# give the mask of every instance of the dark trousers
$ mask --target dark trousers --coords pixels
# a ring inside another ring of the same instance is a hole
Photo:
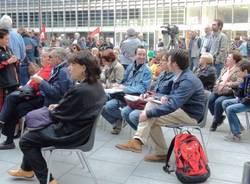
[[[25,134],[24,135],[21,139],[19,143],[21,151],[23,152],[23,158],[21,166],[22,169],[26,171],[34,171],[36,176],[41,184],[46,184],[47,180],[47,176],[48,170],[46,162],[42,155],[41,150],[41,148],[46,147],[52,146],[53,144],[48,138],[38,131],[32,131],[34,132],[29,132]],[[51,181],[52,179],[52,175],[50,179]]]
[[[18,119],[22,117],[32,110],[39,108],[43,106],[43,97],[39,96],[29,100],[24,99],[19,97],[19,91],[14,91],[5,98],[5,101],[2,110],[0,114],[0,121],[6,122],[5,123],[3,127],[3,134],[6,135],[8,140],[13,140],[15,129],[16,124],[18,121]]]
[[[228,99],[235,98],[231,96],[219,96],[213,93],[211,93],[211,95],[209,97],[209,107],[210,113],[214,116],[213,121],[213,122],[218,124],[219,123],[222,121],[223,117],[222,118],[223,113],[224,109],[223,111],[222,103],[223,101]]]

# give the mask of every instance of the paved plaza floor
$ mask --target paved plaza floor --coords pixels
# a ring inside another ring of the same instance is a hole
[[[162,163],[151,163],[143,161],[143,156],[150,152],[150,146],[146,146],[143,151],[143,153],[134,153],[126,151],[122,151],[115,148],[115,144],[126,142],[130,137],[130,130],[127,125],[120,135],[110,135],[111,126],[106,123],[105,130],[102,122],[100,122],[97,128],[96,139],[94,149],[87,154],[87,157],[100,184],[177,184],[181,183],[176,178],[174,172],[170,175],[164,172],[162,168],[164,164]],[[211,169],[211,176],[205,184],[240,184],[241,180],[244,162],[250,161],[250,132],[245,131],[243,135],[243,139],[242,143],[233,143],[224,141],[223,138],[228,132],[228,124],[227,120],[216,132],[209,132],[209,127],[213,118],[209,115],[207,125],[203,130],[204,135],[207,147],[209,161],[209,165]],[[58,152],[54,158],[52,172],[54,177],[58,179],[60,184],[92,184],[94,183],[88,171],[81,168],[80,163],[75,154],[70,152]],[[18,146],[16,149],[12,150],[0,151],[0,184],[33,184],[38,183],[37,179],[35,178],[28,180],[14,179],[7,175],[7,170],[19,167],[21,162],[22,154]],[[173,136],[173,130],[165,128],[163,128],[168,144],[169,144]],[[240,114],[240,118],[245,126],[245,118],[244,114]],[[2,136],[0,141],[3,141],[4,137]],[[16,140],[16,145],[18,145],[18,140]]]

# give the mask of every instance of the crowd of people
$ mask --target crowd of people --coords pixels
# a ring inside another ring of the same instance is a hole
[[[210,91],[209,102],[209,110],[214,118],[209,131],[216,131],[227,117],[229,122],[230,134],[224,137],[226,141],[241,142],[243,127],[236,114],[250,110],[250,64],[248,55],[243,54],[244,41],[238,46],[230,49],[228,37],[222,32],[223,22],[217,19],[213,21],[211,26],[205,28],[206,35],[200,38],[196,31],[192,32],[188,48],[177,48],[169,51],[164,49],[164,44],[159,45],[161,49],[154,52],[148,52],[147,45],[133,28],[128,29],[126,38],[117,48],[108,39],[97,44],[93,42],[86,44],[77,32],[72,43],[62,40],[58,46],[39,48],[40,44],[36,37],[23,28],[17,32],[12,29],[12,19],[5,15],[0,19],[0,110],[0,128],[6,139],[0,145],[0,150],[7,149],[15,149],[14,139],[19,136],[14,134],[19,130],[19,119],[25,116],[25,122],[27,126],[38,122],[43,125],[31,129],[22,136],[19,143],[23,156],[21,168],[8,171],[11,176],[31,178],[35,175],[41,184],[46,184],[48,172],[46,163],[41,153],[41,148],[50,146],[73,145],[81,145],[88,141],[94,121],[100,112],[107,122],[112,125],[111,133],[117,135],[121,132],[125,122],[136,131],[132,139],[125,143],[117,144],[115,148],[140,153],[150,137],[152,141],[154,151],[144,157],[144,161],[165,161],[168,148],[161,127],[168,125],[176,125],[185,123],[194,125],[200,122],[204,115],[206,102],[205,90]],[[58,184],[57,180],[50,175],[50,184]],[[128,101],[130,96],[137,97],[136,101]],[[107,90],[113,88],[113,92]]]

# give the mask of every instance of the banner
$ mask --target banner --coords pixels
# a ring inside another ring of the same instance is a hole
[[[93,37],[101,32],[100,29],[100,27],[97,27],[96,29],[89,34],[89,37],[93,38]]]
[[[41,40],[46,40],[46,28],[44,24],[43,24],[41,28],[40,37],[39,35],[40,39]]]

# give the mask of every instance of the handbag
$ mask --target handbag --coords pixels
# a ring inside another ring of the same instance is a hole
[[[232,88],[226,86],[224,87],[220,90],[218,90],[218,85],[215,85],[213,89],[213,93],[219,96],[234,96],[234,94]]]
[[[50,112],[48,109],[48,107],[43,107],[38,109],[37,109],[30,112],[25,116],[25,122],[27,129],[31,131],[34,130],[38,130],[43,128],[54,122],[53,121]]]
[[[33,88],[28,85],[26,85],[19,89],[20,92],[19,95],[20,98],[24,98],[24,99],[28,100],[35,97],[36,96],[36,92],[35,92],[34,88]]]
[[[120,101],[125,102],[124,95],[126,94],[123,92],[114,92],[116,93],[111,93],[109,94],[112,99],[116,99]]]

